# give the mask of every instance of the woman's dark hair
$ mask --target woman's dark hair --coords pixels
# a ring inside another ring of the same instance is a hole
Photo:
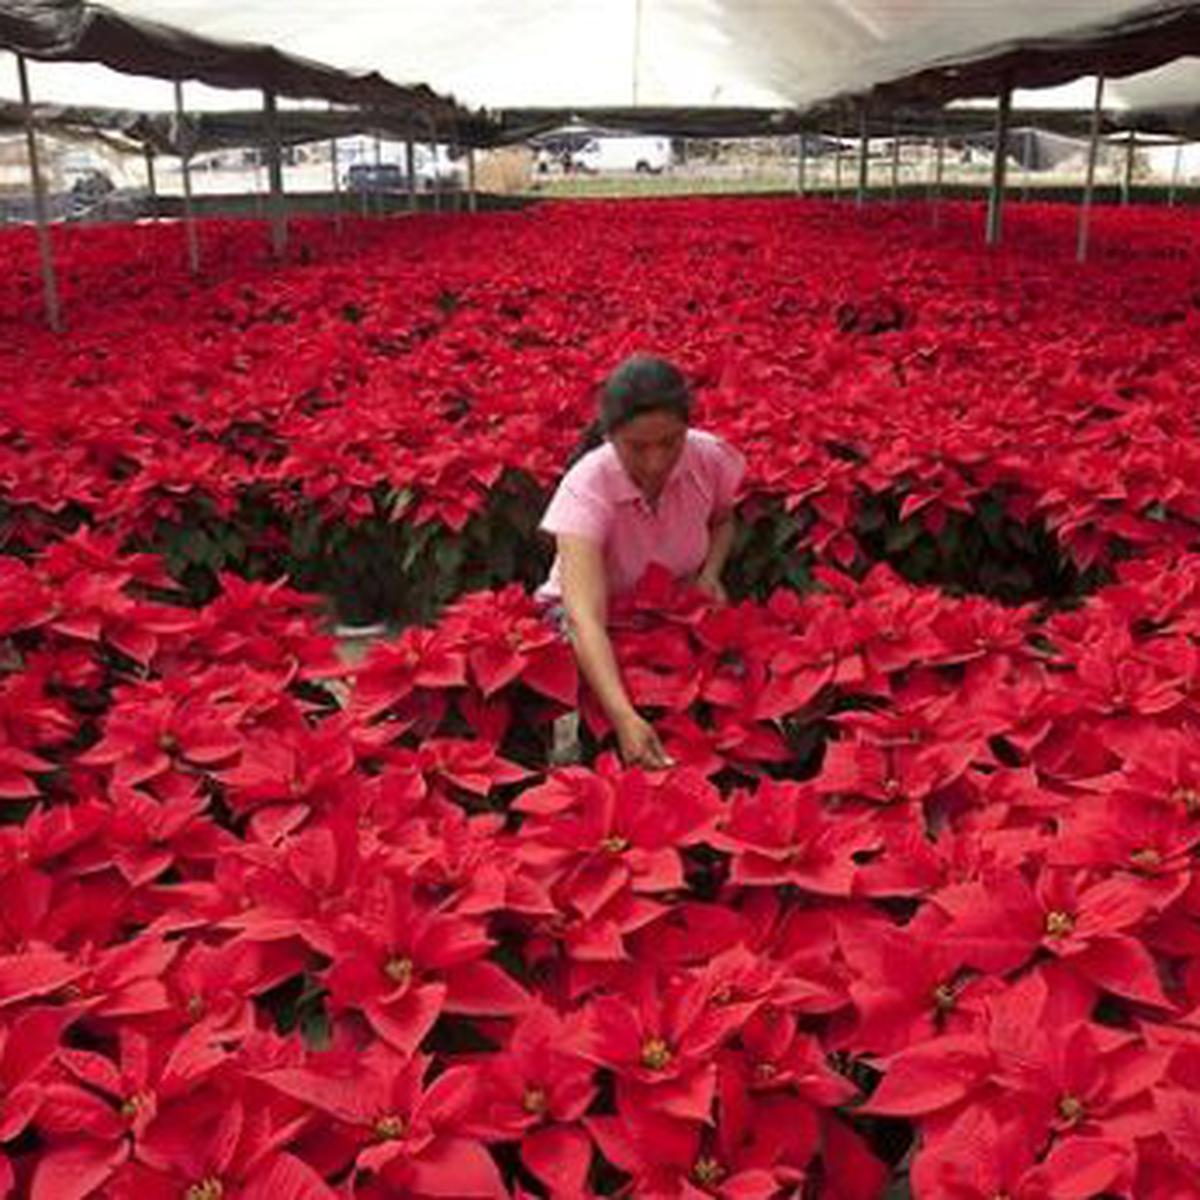
[[[590,451],[601,445],[605,437],[640,416],[654,412],[667,412],[677,416],[686,423],[690,420],[692,396],[688,383],[680,370],[667,360],[653,355],[635,354],[622,361],[610,374],[601,388],[598,417],[589,426],[569,459],[568,466],[572,465]]]

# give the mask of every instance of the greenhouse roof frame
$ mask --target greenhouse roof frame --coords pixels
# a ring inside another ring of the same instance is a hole
[[[126,15],[88,0],[12,0],[0,8],[0,47],[36,61],[98,63],[122,73],[155,77],[179,82],[193,80],[221,88],[257,88],[296,99],[322,99],[337,104],[394,110],[415,110],[451,118],[458,115],[454,100],[439,95],[425,84],[397,85],[376,71],[353,73],[282,51],[271,45],[230,41],[199,35],[164,23]]]

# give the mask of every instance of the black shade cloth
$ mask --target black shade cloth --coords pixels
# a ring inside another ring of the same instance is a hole
[[[223,149],[267,145],[270,139],[263,110],[245,110],[186,113],[182,126],[173,112],[142,113],[114,108],[36,104],[32,107],[36,126],[43,131],[76,134],[116,135],[164,154],[189,155]],[[281,145],[293,145],[364,134],[377,134],[402,141],[411,134],[418,141],[431,141],[431,127],[426,110],[414,113],[355,110],[279,110],[275,116]],[[0,130],[23,128],[24,110],[20,103],[0,101]],[[454,141],[457,135],[454,124],[434,121],[439,141]]]
[[[324,99],[356,109],[350,113],[280,112],[281,139],[288,144],[367,132],[406,137],[412,117],[437,120],[439,140],[482,147],[513,144],[571,123],[605,130],[702,138],[841,133],[847,139],[860,133],[859,96],[825,103],[810,110],[706,107],[684,108],[645,107],[569,109],[511,108],[493,113],[468,112],[424,85],[400,86],[378,74],[344,72],[260,44],[229,42],[194,35],[159,22],[130,17],[84,0],[4,0],[0,5],[0,46],[44,61],[96,61],[117,70],[169,79],[192,79],[220,87],[261,88],[286,96]],[[1200,3],[1158,3],[1121,20],[1050,38],[1015,40],[948,61],[938,62],[877,87],[865,98],[870,136],[948,134],[986,128],[992,119],[987,113],[940,109],[951,100],[996,94],[1003,82],[1022,87],[1052,86],[1101,69],[1112,79],[1144,71],[1200,49]],[[171,115],[59,108],[60,120],[76,128],[112,129],[161,151],[177,153],[186,143],[191,152],[267,142],[260,112],[190,114],[182,128]],[[1134,128],[1187,135],[1200,132],[1200,105],[1109,114],[1104,128]],[[1021,123],[1069,135],[1086,133],[1090,117],[1084,111],[1021,112]],[[415,135],[424,139],[429,130],[418,125]]]
[[[196,80],[216,87],[265,89],[289,97],[323,99],[342,104],[379,108],[420,108],[455,113],[453,101],[439,96],[425,85],[400,86],[375,73],[350,73],[282,52],[268,45],[220,41],[194,35],[162,23],[122,15],[101,5],[75,0],[6,0],[0,7],[0,46],[37,60],[96,62],[121,72],[177,80]]]
[[[1118,21],[1086,26],[1067,34],[1048,38],[1016,39],[930,65],[873,89],[873,95],[885,103],[921,102],[943,104],[953,100],[997,95],[1003,87],[1042,88],[1064,84],[1081,77],[1102,72],[1106,78],[1116,79],[1148,71],[1184,56],[1200,54],[1200,3],[1175,3],[1149,5]]]

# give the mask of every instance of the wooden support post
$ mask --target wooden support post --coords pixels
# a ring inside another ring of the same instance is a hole
[[[1002,219],[1006,177],[1008,138],[1011,115],[1012,85],[1007,79],[1002,85],[998,98],[992,177],[987,213],[986,242],[991,247],[1000,243],[1002,232]]]
[[[1168,193],[1168,206],[1175,206],[1182,166],[1183,143],[1181,142],[1177,145],[1174,157],[1172,173]]]
[[[1096,75],[1096,84],[1091,121],[1085,183],[1077,224],[1077,246],[1076,253],[1077,261],[1081,263],[1087,260],[1090,230],[1090,216],[1093,199],[1096,170],[1098,157],[1104,86],[1104,74]]]
[[[432,178],[432,189],[433,209],[434,213],[441,213],[443,206],[442,183],[438,160],[438,132],[436,119],[431,112],[427,117]]]
[[[157,224],[159,220],[157,183],[156,179],[155,156],[154,147],[147,141],[143,147],[144,158],[147,180],[147,186],[150,198],[152,220]]]
[[[287,243],[287,216],[283,185],[282,154],[276,96],[273,91],[264,90],[264,128],[267,143],[268,199],[272,256],[279,261],[286,255]]]
[[[856,192],[856,206],[862,207],[865,202],[869,178],[869,116],[867,103],[861,105],[859,112],[859,139],[858,176]]]
[[[898,123],[896,116],[893,112],[892,127],[892,147],[890,193],[891,201],[896,202],[899,197],[899,183],[900,145]]]
[[[338,155],[338,140],[335,136],[330,139],[329,145],[331,168],[331,178],[334,207],[334,221],[335,231],[340,235],[343,226]],[[334,111],[334,106],[330,101],[329,108],[330,113]]]
[[[1131,198],[1135,161],[1136,139],[1136,131],[1130,130],[1127,138],[1121,192],[1121,203],[1128,206],[1131,202]]]
[[[23,55],[17,54],[17,62],[36,223],[36,233],[43,287],[44,308],[48,325],[56,333],[63,329],[56,273],[49,230],[49,219],[45,183],[41,173],[35,123],[26,61]]]
[[[406,168],[408,187],[408,208],[410,212],[415,212],[418,208],[418,197],[415,158],[415,148],[413,131],[410,124],[405,144]]]
[[[842,192],[843,179],[842,174],[842,164],[843,110],[839,104],[837,111],[836,128],[836,144],[834,168],[834,184],[835,198],[840,201],[843,197]]]
[[[181,162],[184,220],[189,270],[194,275],[199,273],[200,265],[198,239],[194,210],[190,175],[191,135],[187,128],[183,102],[183,82],[177,79],[174,83],[175,109]]]
[[[940,227],[942,215],[942,198],[944,179],[946,137],[945,132],[945,116],[944,109],[939,112],[938,127],[935,137],[933,182],[931,199],[932,203],[932,224],[935,229]]]
[[[381,136],[377,130],[374,135],[375,186],[373,190],[374,209],[377,216],[383,215],[385,210],[385,200],[386,196],[383,184],[381,167],[382,163],[382,143]]]

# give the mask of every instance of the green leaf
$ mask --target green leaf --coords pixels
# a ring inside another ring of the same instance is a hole
[[[296,558],[303,559],[311,558],[317,551],[320,539],[320,524],[317,517],[313,516],[306,518],[302,518],[293,525],[290,538],[291,552]]]
[[[415,491],[411,488],[406,486],[389,492],[387,497],[386,510],[389,521],[395,522],[401,520],[415,500]]]
[[[434,553],[434,559],[438,570],[439,580],[445,580],[457,576],[462,565],[465,548],[460,538],[444,538],[437,543]]]
[[[924,532],[923,527],[919,521],[910,519],[887,530],[885,541],[886,552],[890,554],[902,553],[910,548]]]

